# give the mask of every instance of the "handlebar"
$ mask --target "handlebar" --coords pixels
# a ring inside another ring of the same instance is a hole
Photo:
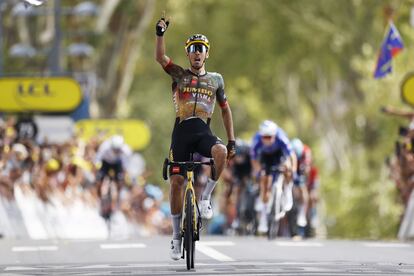
[[[203,165],[207,165],[211,166],[211,179],[215,179],[216,174],[215,170],[214,159],[209,159],[209,161],[202,162],[194,161],[177,162],[171,161],[167,158],[166,158],[164,162],[163,169],[163,176],[164,180],[167,180],[168,178],[167,172],[168,166],[174,165],[178,165],[183,167],[188,171],[192,171],[197,167]]]
[[[285,172],[290,170],[291,172],[292,170],[291,168],[287,168],[284,166],[274,166],[270,168],[270,171],[276,173],[285,173]]]

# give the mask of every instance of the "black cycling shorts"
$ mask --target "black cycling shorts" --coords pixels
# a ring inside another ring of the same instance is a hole
[[[213,135],[208,124],[206,124],[201,118],[191,118],[178,123],[178,119],[177,119],[173,130],[170,151],[170,161],[182,162],[189,161],[191,154],[196,152],[205,157],[212,158],[211,151],[212,147],[217,144],[223,144],[219,138]],[[170,175],[179,174],[186,177],[186,172],[181,166],[170,166]]]
[[[102,165],[98,172],[97,177],[97,181],[102,181],[105,177],[106,176],[112,177],[117,181],[122,181],[123,179],[123,166],[121,161],[120,161],[113,163],[109,163],[104,160],[103,159],[102,164]]]
[[[283,163],[284,159],[283,157],[283,153],[281,150],[275,151],[277,152],[266,154],[268,153],[262,153],[260,157],[260,161],[262,169],[264,169],[266,175],[272,175],[272,168],[278,166]]]

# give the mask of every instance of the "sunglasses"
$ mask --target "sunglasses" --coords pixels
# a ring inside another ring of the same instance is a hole
[[[266,136],[262,136],[260,137],[264,140],[270,140],[274,137],[272,136],[267,135]]]
[[[201,44],[194,44],[190,45],[187,49],[187,52],[190,53],[194,53],[198,51],[198,52],[202,53],[206,53],[208,49],[207,48],[205,45]]]

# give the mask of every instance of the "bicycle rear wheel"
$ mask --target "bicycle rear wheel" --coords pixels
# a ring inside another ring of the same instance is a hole
[[[187,269],[189,270],[194,267],[194,251],[195,247],[194,234],[193,236],[194,230],[193,224],[194,216],[194,208],[192,200],[193,196],[192,192],[188,192],[186,196],[186,220],[185,241],[186,259]]]

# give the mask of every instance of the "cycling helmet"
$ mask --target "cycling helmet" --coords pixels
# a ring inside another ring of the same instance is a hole
[[[187,40],[185,44],[185,50],[188,51],[188,47],[194,44],[202,44],[206,46],[207,48],[207,52],[210,48],[210,46],[208,38],[205,35],[201,34],[195,34],[191,36],[187,39]]]
[[[277,132],[278,128],[277,124],[272,121],[268,120],[266,120],[262,122],[259,127],[259,134],[262,136],[275,136]]]
[[[124,143],[124,138],[122,136],[118,135],[113,135],[115,136],[112,136],[110,141],[111,147],[112,149],[117,150],[121,149]]]
[[[236,155],[245,155],[249,154],[250,150],[249,144],[243,140],[239,138],[236,138]]]
[[[298,159],[300,159],[302,156],[304,150],[304,146],[301,140],[297,138],[294,138],[291,142],[292,147]]]
[[[27,5],[35,6],[39,6],[43,4],[44,4],[45,0],[24,0],[24,4]]]

